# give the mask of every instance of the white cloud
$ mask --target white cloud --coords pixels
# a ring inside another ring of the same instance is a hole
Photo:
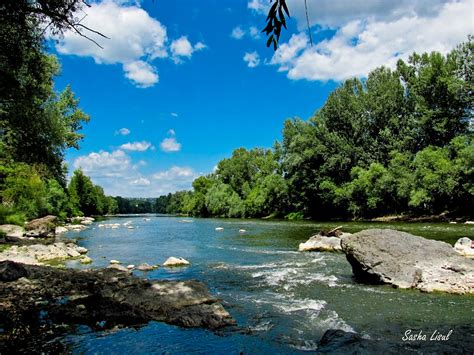
[[[260,59],[258,54],[255,50],[254,52],[248,52],[244,54],[243,60],[247,63],[248,67],[253,68],[259,65],[260,63]]]
[[[236,26],[232,31],[230,36],[233,38],[238,40],[243,38],[245,34],[245,32],[240,26]]]
[[[109,39],[104,38],[96,34],[84,30],[84,33],[102,46],[102,49],[92,42],[82,37],[73,31],[65,31],[63,38],[57,38],[56,50],[62,55],[75,55],[85,57],[92,57],[97,64],[121,64],[125,75],[135,86],[142,88],[151,87],[159,81],[157,70],[151,63],[154,59],[169,57],[169,49],[172,53],[174,61],[178,63],[181,57],[190,58],[193,52],[201,50],[206,47],[201,41],[192,46],[184,35],[171,43],[171,48],[168,48],[168,40],[166,27],[140,7],[140,1],[103,0],[99,2],[91,2],[90,7],[84,7],[83,12],[77,14],[77,18],[82,18],[81,24],[106,35]]]
[[[262,14],[267,12],[269,7],[270,2],[266,0],[250,0],[248,3],[248,8],[257,12],[258,13],[262,13]]]
[[[183,57],[187,58],[191,58],[192,54],[196,51],[202,50],[207,47],[202,42],[198,42],[193,46],[186,36],[183,36],[171,42],[170,48],[173,59],[176,63],[181,63]]]
[[[154,174],[153,177],[158,180],[165,180],[186,179],[193,178],[197,175],[192,168],[188,167],[184,167],[174,166],[168,170],[160,172]]]
[[[57,52],[67,55],[90,56],[99,64],[114,64],[119,63],[123,65],[127,77],[140,87],[150,87],[159,80],[154,67],[144,61],[167,57],[166,43],[167,39],[166,28],[157,20],[149,16],[147,12],[137,6],[132,6],[125,4],[119,4],[110,0],[97,3],[91,3],[90,7],[84,7],[85,14],[78,14],[79,17],[84,17],[82,24],[106,35],[110,39],[105,39],[93,33],[86,33],[103,47],[103,49],[72,31],[66,31],[56,46]]]
[[[151,87],[159,81],[159,77],[157,73],[155,68],[148,63],[140,60],[124,64],[123,67],[125,74],[126,78],[130,79],[137,87],[144,88]]]
[[[356,76],[363,77],[367,75],[370,70],[382,65],[394,67],[399,59],[406,59],[415,51],[420,53],[424,52],[439,51],[445,54],[457,44],[467,39],[467,35],[473,31],[471,20],[466,14],[472,13],[472,0],[465,0],[445,4],[436,15],[423,17],[413,14],[400,17],[394,20],[386,21],[377,21],[373,20],[363,21],[356,20],[349,22],[336,31],[334,36],[318,43],[312,47],[309,46],[307,34],[303,33],[293,35],[288,43],[282,44],[273,56],[270,63],[278,66],[280,71],[287,71],[288,78],[296,80],[300,79],[313,80],[341,80]]]
[[[116,135],[121,135],[125,136],[130,134],[132,132],[127,128],[122,128],[115,132]]]
[[[173,117],[178,117],[178,114],[174,112],[172,112],[169,114]]]
[[[151,143],[146,141],[143,141],[139,142],[131,142],[121,145],[120,148],[124,150],[133,151],[145,151],[152,147]]]
[[[130,184],[130,185],[139,186],[149,186],[151,184],[150,180],[146,178],[141,177],[131,181]]]
[[[236,26],[232,31],[230,36],[235,39],[239,40],[245,37],[246,36],[248,36],[253,39],[260,39],[260,31],[257,27],[253,26],[250,26],[247,31],[247,29],[242,28],[242,26]]]
[[[166,138],[160,143],[160,147],[162,151],[167,152],[175,152],[180,151],[181,147],[181,144],[177,141],[175,137],[170,137],[172,138]]]
[[[249,35],[254,39],[260,39],[261,30],[260,30],[256,27],[255,26],[251,26],[249,29]]]
[[[172,129],[171,128],[168,132],[169,135],[174,136],[176,135],[175,131]]]
[[[94,177],[109,177],[120,176],[128,170],[132,169],[130,157],[122,150],[117,150],[111,153],[104,151],[90,153],[89,155],[81,156],[74,161],[73,166],[77,169],[81,169],[87,175]]]
[[[307,1],[308,15],[311,26],[318,25],[324,27],[337,28],[343,26],[347,23],[355,20],[384,21],[392,21],[401,17],[409,16],[426,17],[436,16],[443,4],[453,0],[399,0],[395,1],[379,0],[318,0],[317,2],[313,1]],[[304,1],[298,0],[287,0],[288,7],[290,11],[291,16],[297,20],[299,30],[305,29],[307,25],[305,7]],[[259,12],[267,14],[268,6]]]

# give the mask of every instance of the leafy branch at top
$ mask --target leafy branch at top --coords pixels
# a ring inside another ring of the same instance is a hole
[[[269,48],[272,43],[275,51],[277,49],[282,27],[282,26],[287,30],[285,15],[289,18],[290,16],[288,8],[285,0],[275,0],[268,13],[266,20],[266,27],[261,32],[265,32],[268,37],[267,44]]]

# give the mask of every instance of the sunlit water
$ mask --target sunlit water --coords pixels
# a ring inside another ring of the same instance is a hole
[[[89,229],[80,233],[70,232],[67,237],[77,238],[80,245],[85,246],[94,262],[90,267],[105,267],[111,259],[117,259],[125,265],[142,263],[161,264],[170,256],[184,257],[192,263],[191,267],[169,269],[161,267],[149,273],[135,271],[136,275],[153,279],[196,279],[205,283],[237,321],[238,327],[225,329],[216,333],[200,329],[185,329],[156,322],[137,329],[124,329],[112,332],[91,332],[85,329],[65,338],[64,342],[76,353],[180,353],[184,352],[205,353],[291,353],[315,350],[319,340],[327,329],[336,328],[360,333],[367,338],[400,341],[406,329],[422,330],[430,334],[436,329],[446,332],[454,328],[454,341],[472,339],[474,307],[474,297],[439,294],[426,294],[416,291],[399,290],[386,286],[368,286],[353,282],[351,268],[343,254],[329,253],[298,253],[298,244],[320,230],[342,225],[344,231],[354,232],[367,228],[392,228],[453,243],[462,236],[474,237],[474,228],[468,225],[430,224],[330,223],[240,220],[196,219],[173,217],[148,216],[149,222],[140,216],[112,218],[96,223]],[[124,223],[130,220],[135,229],[129,229],[125,226],[115,229],[98,228],[99,223]],[[72,267],[85,267],[72,262]],[[223,227],[224,231],[216,231],[215,227]]]

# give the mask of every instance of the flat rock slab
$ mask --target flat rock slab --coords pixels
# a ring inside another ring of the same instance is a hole
[[[438,291],[459,294],[474,294],[474,261],[464,257],[455,252],[451,245],[444,242],[426,239],[403,232],[387,229],[370,229],[354,234],[343,239],[341,245],[344,252],[352,267],[355,277],[362,282],[384,284],[389,284],[401,288],[412,288],[427,292]]]
[[[0,262],[0,271],[5,277],[0,276],[0,322],[3,332],[0,336],[0,344],[14,334],[19,337],[16,341],[21,343],[30,342],[48,333],[45,325],[52,329],[63,324],[69,327],[80,324],[87,325],[96,330],[110,329],[117,326],[133,326],[146,324],[150,321],[160,321],[185,327],[199,327],[215,329],[236,323],[215,297],[210,295],[206,287],[198,281],[150,281],[136,277],[127,273],[111,269],[89,270],[59,269],[45,266],[23,265],[10,261]],[[6,347],[14,349],[15,344],[10,342]]]

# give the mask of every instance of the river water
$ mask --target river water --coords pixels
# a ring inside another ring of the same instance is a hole
[[[111,218],[93,224],[90,229],[82,232],[71,232],[66,236],[78,239],[79,244],[89,249],[88,255],[95,261],[89,267],[105,267],[112,258],[121,261],[123,265],[143,263],[161,264],[170,256],[184,257],[192,263],[191,267],[177,268],[159,268],[147,273],[135,271],[136,275],[153,279],[196,279],[205,283],[213,294],[221,299],[225,307],[237,321],[239,327],[226,329],[216,333],[200,329],[185,329],[156,322],[137,329],[126,329],[110,332],[92,332],[85,328],[79,328],[76,334],[70,335],[63,340],[74,353],[138,354],[149,353],[244,353],[257,354],[280,353],[297,353],[317,350],[318,341],[327,329],[339,329],[353,331],[373,340],[400,342],[406,330],[422,331],[429,337],[434,330],[444,333],[454,330],[449,341],[466,344],[461,348],[472,353],[474,308],[474,297],[442,294],[426,294],[416,291],[394,289],[388,286],[371,286],[354,283],[351,268],[343,254],[329,253],[298,253],[298,245],[320,230],[342,225],[345,232],[354,232],[368,228],[392,228],[451,243],[464,236],[474,239],[474,226],[457,224],[347,223],[327,223],[247,220],[199,219],[157,216],[132,216]],[[99,223],[125,223],[130,222],[134,229],[123,226],[117,229],[98,228]],[[85,267],[73,262],[68,266]],[[223,227],[224,231],[216,231],[215,227]],[[423,342],[419,342],[420,351],[423,351]]]

